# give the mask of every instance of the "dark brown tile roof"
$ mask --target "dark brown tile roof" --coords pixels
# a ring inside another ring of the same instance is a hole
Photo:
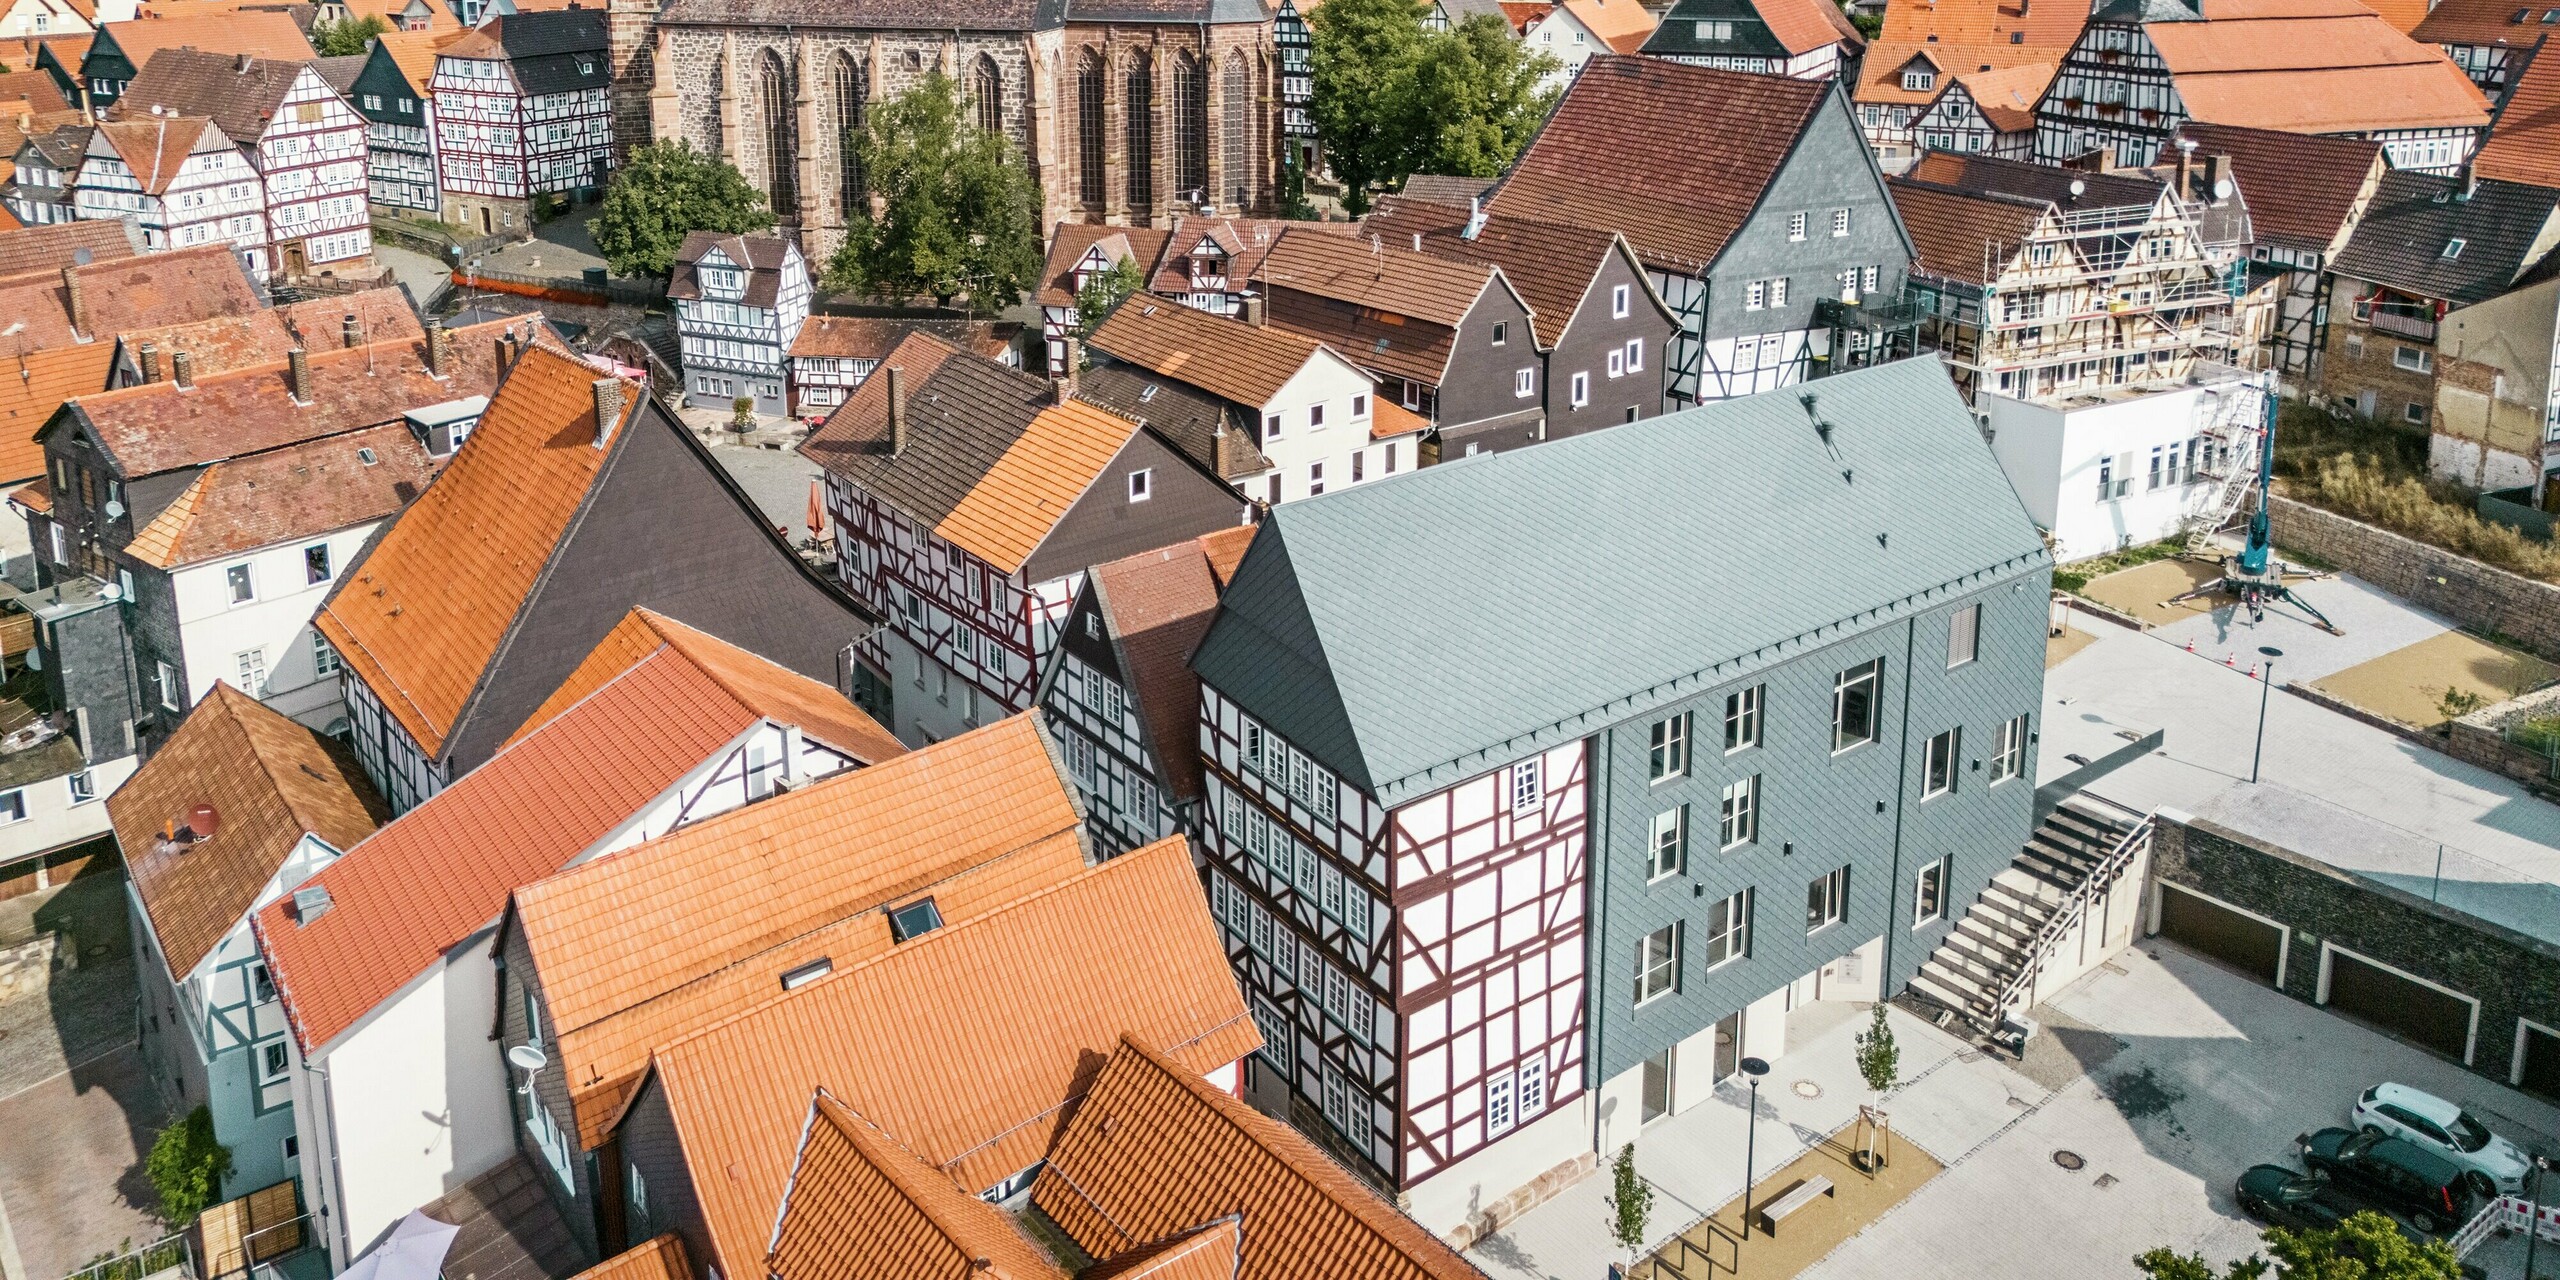
[[[909,332],[926,333],[953,347],[989,359],[1001,358],[1011,346],[1012,338],[1020,332],[1020,325],[1008,322],[834,316],[821,314],[808,317],[790,351],[792,357],[826,357],[877,360],[886,356]]]
[[[1969,153],[1926,151],[1903,176],[1954,190],[1987,195],[2011,195],[2048,203],[2063,211],[2148,205],[2158,200],[2165,186],[2161,180],[2136,173],[2101,174]]]
[[[2387,172],[2346,248],[2330,263],[2335,274],[2385,286],[2415,296],[2466,306],[2504,294],[2548,252],[2555,211],[2560,208],[2560,190],[2498,181],[2482,181],[2465,197],[2458,179],[2401,170]],[[2449,258],[2444,252],[2455,238],[2464,241],[2459,253]]]
[[[1168,787],[1181,799],[1198,799],[1203,793],[1199,754],[1192,748],[1199,711],[1199,681],[1189,666],[1189,658],[1214,617],[1223,586],[1200,539],[1093,567],[1089,580]],[[1239,526],[1249,539],[1254,526]]]
[[[1215,460],[1212,470],[1231,482],[1267,471],[1271,465],[1252,440],[1254,416],[1209,393],[1140,367],[1104,361],[1079,374],[1076,397],[1147,426],[1194,459]],[[1218,430],[1227,427],[1223,446]]]
[[[1982,286],[1996,281],[2006,263],[2022,250],[2025,240],[2050,206],[2044,202],[2020,196],[1971,192],[1904,178],[1890,178],[1887,187],[1915,247],[1914,269],[1946,279]]]
[[[821,466],[886,501],[929,529],[937,525],[962,503],[1053,400],[1047,380],[963,354],[924,334],[910,334],[802,446],[803,453]],[[906,405],[908,441],[903,453],[888,452],[888,369],[898,367]]]
[[[1466,210],[1446,206],[1414,203],[1403,197],[1389,197],[1367,222],[1392,243],[1420,233],[1425,252],[1497,266],[1531,309],[1533,336],[1540,348],[1551,348],[1558,342],[1611,253],[1619,252],[1620,238],[1615,232],[1508,216],[1488,216],[1473,239],[1465,237]]]
[[[142,563],[168,570],[389,518],[424,490],[435,465],[406,424],[396,422],[305,442],[209,466],[184,491],[132,537],[124,552]]]
[[[1121,304],[1092,333],[1089,345],[1097,351],[1258,410],[1270,404],[1297,374],[1320,355],[1323,346],[1316,340],[1275,328],[1249,324],[1151,296],[1133,296]]]
[[[1355,223],[1201,217],[1176,214],[1164,238],[1161,256],[1143,276],[1148,291],[1170,296],[1190,292],[1189,257],[1204,239],[1217,245],[1227,256],[1226,272],[1232,291],[1256,273],[1270,250],[1287,234],[1355,234]]]
[[[23,112],[39,114],[72,110],[72,105],[63,98],[59,86],[48,72],[36,69],[21,69],[0,73],[0,111],[13,116]]]
[[[1291,236],[1269,256],[1258,282],[1272,298],[1269,323],[1321,339],[1358,366],[1377,375],[1405,377],[1436,385],[1445,377],[1458,323],[1485,289],[1509,287],[1497,269],[1385,244],[1380,237]],[[1336,305],[1306,306],[1290,303],[1289,294],[1301,294]]]
[[[1469,207],[1469,200],[1485,196],[1497,180],[1458,175],[1417,174],[1408,176],[1399,193],[1409,199],[1451,206],[1463,211]]]
[[[84,338],[102,338],[134,329],[191,322],[253,310],[262,305],[260,293],[247,277],[237,255],[225,246],[215,245],[95,262],[75,269],[81,281],[86,329],[75,336],[65,282],[60,272],[23,275],[0,283],[0,328],[18,326],[0,336],[0,350],[33,350],[72,344]]]
[[[2526,4],[2516,0],[2435,0],[2410,33],[2414,39],[2431,44],[2507,45],[2511,57],[2541,40],[2543,15],[2550,4]]]
[[[2197,156],[2229,156],[2236,184],[2246,199],[2254,230],[2261,240],[2290,247],[2327,253],[2359,213],[2367,184],[2383,167],[2381,144],[2368,139],[2319,136],[2194,122],[2183,125],[2179,136],[2197,142]]]
[[[1065,1269],[1043,1254],[1002,1211],[955,1185],[948,1174],[933,1168],[822,1088],[816,1093],[780,1211],[766,1271],[775,1280],[840,1280],[853,1276],[895,1276],[926,1280],[961,1280],[978,1275],[1000,1280],[1069,1280]]]
[[[1649,266],[1692,275],[1712,262],[1752,210],[1830,91],[1830,84],[1702,68],[1646,57],[1598,56],[1587,62],[1545,125],[1488,201],[1492,212],[1621,232]]]
[[[745,293],[738,301],[747,306],[770,309],[778,296],[783,268],[796,248],[790,241],[771,233],[728,235],[705,231],[689,232],[679,249],[666,295],[672,299],[695,300],[703,297],[697,269],[702,259],[715,249],[746,273]]]
[[[262,139],[296,79],[309,62],[309,57],[288,61],[187,48],[160,48],[110,107],[109,119],[143,124],[153,122],[152,107],[158,106],[182,116],[208,116],[235,145],[253,145]]]
[[[1051,1150],[1034,1186],[1033,1204],[1090,1255],[1111,1256],[1138,1241],[1159,1241],[1234,1214],[1242,1218],[1243,1280],[1279,1280],[1312,1275],[1359,1276],[1366,1280],[1482,1280],[1478,1269],[1355,1179],[1292,1128],[1209,1084],[1134,1032],[1121,1039]]]
[[[219,681],[146,764],[105,801],[136,892],[173,977],[182,980],[246,915],[304,835],[315,835],[343,854],[388,818],[387,810],[346,748]],[[210,836],[181,845],[168,839],[198,802],[214,805],[217,824]]]
[[[1054,228],[1035,301],[1041,306],[1072,306],[1076,304],[1075,269],[1090,248],[1102,243],[1111,259],[1134,258],[1145,280],[1163,255],[1169,233],[1159,229],[1062,222]]]

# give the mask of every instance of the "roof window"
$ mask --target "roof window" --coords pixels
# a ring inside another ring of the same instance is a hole
[[[357,451],[357,458],[362,465],[369,466],[376,465],[379,461],[378,456],[371,447],[360,447]]]
[[[939,928],[943,923],[934,899],[928,897],[908,905],[890,910],[888,917],[894,940],[900,942],[908,941]]]
[[[2448,261],[2458,259],[2466,245],[2466,241],[2462,238],[2457,237],[2448,239],[2441,253],[2441,258]]]
[[[816,960],[802,964],[784,972],[780,978],[781,986],[784,991],[794,991],[832,972],[832,957],[821,957]]]

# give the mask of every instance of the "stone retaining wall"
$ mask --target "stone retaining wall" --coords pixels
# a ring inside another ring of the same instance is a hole
[[[2550,758],[2542,751],[2507,741],[2506,732],[2522,721],[2533,717],[2560,715],[2560,686],[2555,686],[2484,708],[2450,723],[2450,735],[2434,744],[2457,758],[2534,786],[2539,791],[2553,784]]]
[[[2314,557],[2372,583],[2377,587],[2476,630],[2493,631],[2515,639],[2544,658],[2560,660],[2560,587],[2517,575],[2383,529],[2276,496],[2270,504],[2273,539],[2279,547]]]

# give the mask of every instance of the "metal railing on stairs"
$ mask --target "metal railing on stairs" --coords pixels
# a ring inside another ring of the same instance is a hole
[[[2071,931],[2086,920],[2091,905],[2107,895],[2148,845],[2154,826],[2153,816],[2143,815],[2110,849],[2023,948],[2024,958],[2017,971],[1992,997],[1989,1017],[1994,1025],[1983,1028],[1986,1032],[1997,1030],[1997,1021],[2033,989],[2046,961],[2051,958]]]

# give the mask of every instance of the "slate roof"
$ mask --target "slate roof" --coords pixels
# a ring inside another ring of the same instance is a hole
[[[698,300],[705,297],[698,274],[701,261],[716,248],[731,263],[746,274],[744,294],[739,300],[745,306],[772,308],[778,296],[784,267],[798,247],[778,234],[766,233],[727,235],[705,231],[689,232],[678,250],[666,295],[675,300]]]
[[[396,423],[324,437],[205,467],[178,497],[135,533],[123,551],[138,562],[169,571],[297,539],[312,538],[392,516],[425,489],[435,465],[405,423]]]
[[[308,56],[289,61],[251,57],[244,68],[236,55],[188,48],[159,49],[108,109],[109,118],[139,126],[153,123],[150,108],[156,105],[183,116],[208,116],[235,145],[254,146],[263,137],[302,71],[314,61]]]
[[[2044,201],[2013,195],[1973,192],[1906,178],[1888,178],[1888,190],[1916,248],[1913,269],[1945,279],[1985,286],[1996,281],[2050,206]]]
[[[610,82],[605,11],[600,8],[571,8],[555,10],[522,11],[486,20],[480,27],[440,51],[440,56],[507,61],[523,94],[538,96],[604,87]]]
[[[99,219],[31,226],[0,233],[0,284],[12,282],[16,276],[37,273],[58,273],[62,267],[74,264],[76,254],[86,249],[91,264],[135,257],[139,252],[135,231],[121,220]]]
[[[1541,130],[1487,203],[1492,213],[1619,231],[1651,267],[1692,275],[1714,260],[1749,215],[1830,92],[1829,84],[1695,67],[1655,58],[1600,55],[1587,62]]]
[[[269,905],[256,925],[298,1043],[306,1053],[333,1040],[458,943],[498,919],[513,890],[555,872],[631,819],[771,710],[788,715],[789,702],[744,701],[740,684],[671,645],[658,648],[394,821],[316,877],[335,905],[312,920],[298,923],[285,901]]]
[[[185,323],[256,309],[263,299],[248,279],[237,255],[223,245],[208,246],[105,260],[74,268],[81,280],[87,331],[75,335],[65,283],[60,271],[19,276],[0,282],[0,326],[21,326],[5,338],[9,350],[33,350],[64,345],[138,328]]]
[[[1089,1254],[1108,1256],[1135,1240],[1181,1239],[1232,1216],[1241,1236],[1241,1266],[1232,1273],[1247,1280],[1281,1280],[1304,1276],[1359,1276],[1366,1280],[1481,1280],[1482,1272],[1343,1170],[1298,1131],[1201,1080],[1197,1071],[1159,1050],[1144,1033],[1132,1031],[1111,1049],[1081,1107],[1069,1118],[1033,1187],[1032,1203]]]
[[[2197,156],[2225,155],[2231,159],[2235,181],[2246,196],[2254,231],[2263,242],[2326,253],[2357,215],[2365,181],[2382,165],[2381,144],[2367,139],[2327,137],[2189,121],[2178,135],[2197,142]]]
[[[25,144],[32,147],[58,171],[68,174],[76,171],[94,133],[94,127],[86,124],[65,123],[52,129],[29,133]]]
[[[515,891],[505,930],[522,937],[532,957],[569,1085],[578,1139],[590,1150],[604,1141],[655,1048],[743,1014],[781,991],[779,976],[820,958],[847,969],[894,946],[885,909],[932,896],[946,922],[971,918],[1039,887],[1066,881],[1091,863],[1081,830],[1083,814],[1033,713],[1023,713],[859,770],[830,776],[524,885]],[[722,910],[709,916],[688,909],[710,882],[721,883]]]
[[[2464,305],[2480,303],[2507,291],[2549,251],[2554,210],[2560,208],[2560,190],[2483,180],[2469,197],[2462,196],[2460,179],[2400,170],[2387,172],[2350,241],[2329,266],[2338,275],[2379,284],[2410,295]],[[2445,258],[2444,250],[2457,237],[2464,242],[2458,256]]]
[[[153,756],[105,802],[133,884],[173,978],[183,980],[250,911],[304,834],[314,835],[340,852],[353,847],[389,816],[349,750],[218,680]],[[211,836],[182,845],[167,841],[197,802],[213,804],[219,822]]]
[[[683,1150],[722,1274],[753,1275],[768,1245],[812,1089],[824,1087],[963,1189],[983,1189],[1033,1166],[1047,1153],[1093,1079],[1092,1067],[1123,1034],[1148,1037],[1190,1072],[1215,1071],[1255,1051],[1262,1043],[1242,1000],[1183,839],[1176,837],[1127,853],[986,915],[926,933],[873,960],[809,983],[723,1025],[658,1049],[651,1065]]]
[[[1032,1244],[1003,1211],[964,1191],[821,1087],[814,1096],[780,1210],[765,1273],[777,1280],[840,1280],[847,1276],[964,1277],[981,1273],[1004,1280],[1069,1280],[1066,1271]]]
[[[2048,561],[2041,540],[1938,360],[1916,359],[1834,376],[1813,389],[1820,418],[1835,425],[1826,449],[1795,394],[1736,399],[1519,451],[1433,467],[1271,511],[1192,663],[1202,679],[1360,788],[1394,805],[1558,741],[1573,739],[1834,639],[1844,624],[1864,628]],[[1488,685],[1477,675],[1513,655],[1548,649],[1586,655],[1533,681]],[[1705,514],[1669,528],[1643,514],[1661,506]],[[1411,662],[1411,637],[1430,635],[1434,662]],[[1531,524],[1557,533],[1525,550],[1517,531]],[[1378,547],[1432,546],[1429,557],[1379,556]],[[1606,642],[1593,638],[1593,619],[1609,620]]]
[[[1188,665],[1192,653],[1212,622],[1224,583],[1214,566],[1205,537],[1100,565],[1089,571],[1087,588],[1102,615],[1164,782],[1179,799],[1199,799],[1203,794],[1201,766],[1194,744],[1199,706],[1198,680]],[[1240,558],[1256,527],[1245,525],[1211,536],[1229,539],[1216,548],[1219,555]]]
[[[2560,186],[2560,51],[2553,50],[2547,35],[2537,38],[2531,50],[2509,52],[2509,79],[2490,130],[2473,157],[2472,172],[2480,177],[2547,187]]]
[[[1913,180],[1974,193],[2014,195],[2047,203],[2065,211],[2149,206],[2160,199],[2165,183],[2133,172],[2105,173],[2087,172],[1977,154],[1934,151],[1925,152],[1904,176]]]

